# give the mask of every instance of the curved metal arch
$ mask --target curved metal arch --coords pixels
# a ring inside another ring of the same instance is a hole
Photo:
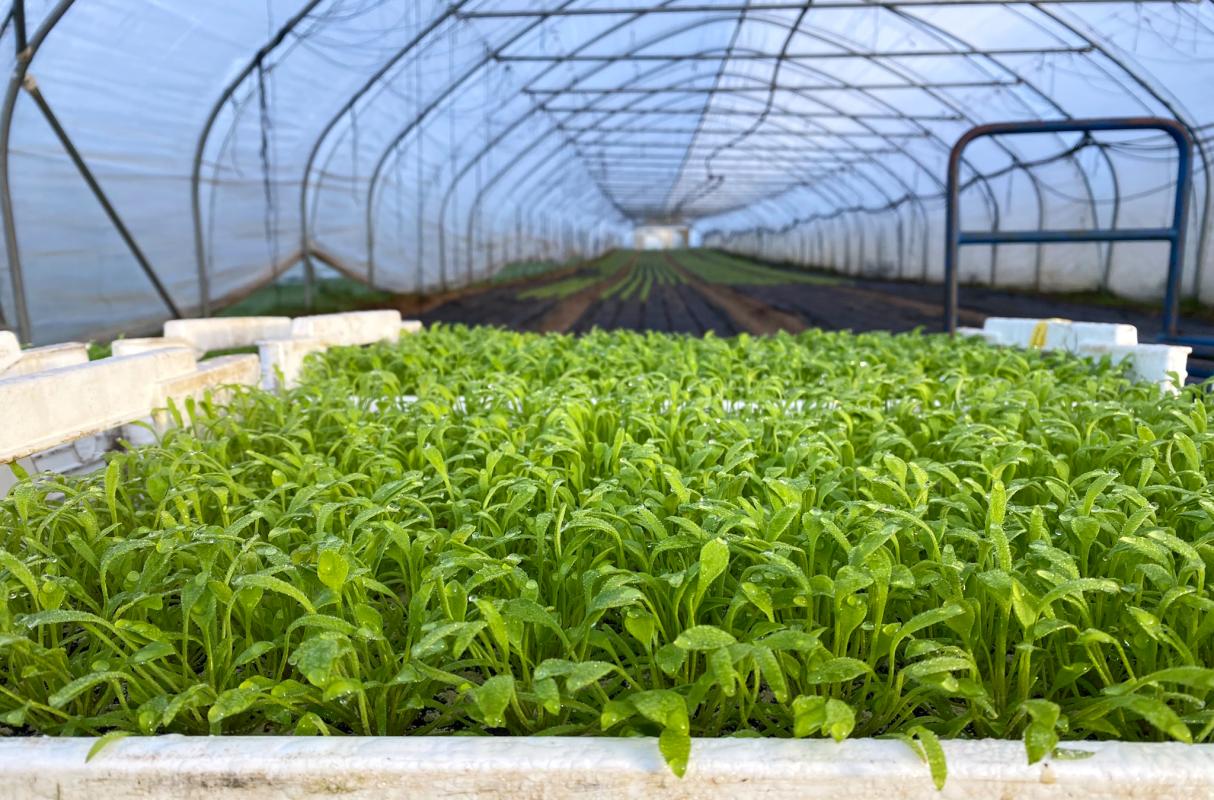
[[[910,69],[878,60],[881,56],[854,50],[850,45],[846,45],[815,30],[811,26],[800,32],[830,46],[843,50],[856,58],[867,61],[882,69],[909,81],[918,81],[910,87],[923,91],[941,104],[951,109],[972,124],[976,123],[975,119],[967,113],[963,107],[948,97],[924,84],[923,79]],[[999,226],[999,205],[988,183],[984,181],[985,200],[992,217],[993,227],[997,230]],[[862,90],[853,90],[879,106],[901,114],[900,110],[869,92]],[[917,126],[929,135],[931,141],[936,142],[946,151],[950,150],[951,146],[925,126]],[[997,248],[992,245],[992,275],[996,269],[997,257]],[[997,141],[996,145],[1005,151],[1010,159],[1017,161],[1016,155]],[[835,80],[834,76],[807,67],[806,69]],[[1035,177],[1029,176],[1035,187],[1040,193]],[[981,172],[969,165],[974,174],[981,176]],[[967,53],[957,53],[961,57],[967,57]],[[770,24],[781,25],[781,23],[766,21]],[[1039,194],[1039,206],[1042,201]]]
[[[452,194],[459,182],[481,158],[534,114],[544,109],[538,107],[520,117],[511,125],[501,131],[493,140],[489,142],[452,178],[440,208],[440,213],[438,233],[440,269],[445,270],[445,213]],[[514,162],[494,176],[490,184],[495,184],[499,178],[515,166],[520,155],[527,155],[543,141],[561,129],[558,122],[544,134],[536,139],[517,156]],[[477,196],[470,211],[468,223],[469,232],[474,222],[477,207],[484,193],[483,189]],[[634,81],[650,77],[654,70],[636,76],[622,85],[626,86]],[[630,107],[626,106],[621,109],[603,109],[610,116],[617,112],[627,114]],[[862,173],[857,173],[872,184],[880,194],[885,194],[884,190],[867,176]],[[790,162],[790,166],[806,166],[802,164]],[[573,146],[572,142],[567,142],[568,146]]]
[[[861,52],[830,39],[818,33],[810,31],[808,35],[832,47],[838,48],[850,56],[866,60],[895,75],[900,74],[889,65],[877,60],[880,56]],[[892,146],[898,149],[944,191],[943,182],[908,150],[890,139],[884,139]],[[666,38],[688,32],[698,27],[732,19],[732,17],[696,20],[682,27],[666,32]],[[926,126],[904,117],[906,121],[939,145],[943,153],[949,152],[951,145]],[[998,226],[998,204],[989,185],[984,185],[984,199],[997,229]],[[866,90],[853,90],[880,107],[902,116],[900,110]],[[787,29],[787,21],[756,16],[750,20]],[[876,129],[858,117],[843,114],[867,131],[877,133]],[[824,75],[834,80],[838,80],[830,75],[801,64],[795,64],[794,67],[812,74]],[[838,107],[815,97],[815,102],[842,112]],[[951,101],[944,104],[956,110],[956,106]],[[982,174],[970,165],[972,171],[976,174]],[[942,104],[945,99],[937,97]],[[904,181],[899,181],[908,189]],[[923,216],[926,222],[926,211]]]
[[[852,117],[853,121],[891,147],[932,179],[934,174],[902,145],[892,138],[883,134],[864,120]],[[872,158],[858,163],[868,163],[878,168],[902,186],[903,190],[913,194],[913,190],[903,177],[889,167],[883,160]],[[860,153],[864,152],[847,134],[840,134],[818,126],[820,130],[816,135],[835,138],[852,147],[854,151]],[[812,101],[845,117],[848,115],[838,106],[822,98],[812,97]],[[926,210],[916,197],[915,204],[926,226],[927,222]],[[728,73],[733,76],[759,80],[756,76],[734,73]],[[881,188],[873,184],[880,194],[891,200],[890,195]],[[801,135],[800,131],[788,130],[790,136]],[[794,69],[802,68],[803,65],[793,63],[788,66]],[[769,118],[766,124],[779,126]],[[742,52],[754,52],[747,48],[741,48]],[[811,73],[815,71],[807,69]]]
[[[300,249],[305,266],[305,271],[310,275],[313,270],[309,232],[308,197],[310,177],[317,157],[325,141],[341,119],[352,110],[361,98],[368,92],[411,52],[447,21],[456,17],[458,12],[472,0],[458,0],[447,5],[445,11],[432,19],[413,37],[367,79],[361,87],[345,101],[339,110],[322,128],[311,147],[302,173],[300,193]],[[373,277],[373,266],[370,273]]]
[[[997,54],[984,53],[974,56],[975,60],[980,57],[989,61],[1007,74],[1014,76],[1040,99],[1047,103],[1068,120],[1074,117],[1050,95],[1022,73],[1009,67]],[[1099,225],[1099,211],[1089,175],[1076,154],[1072,161],[1084,184],[1095,224]],[[1115,168],[1106,148],[1098,142],[1093,142],[1114,177],[1115,186],[1111,226],[1115,227],[1119,216],[1120,196],[1116,185]],[[1044,226],[1045,204],[1041,183],[1033,172],[1025,170],[1037,196],[1039,229]],[[1036,246],[1035,285],[1039,291],[1041,285],[1043,248],[1039,242]],[[1106,246],[1103,284],[1107,289],[1107,279],[1111,267],[1114,243],[1110,242]],[[965,38],[940,30],[940,34],[968,47],[972,47]],[[1033,110],[1018,97],[1014,97],[1030,114]],[[1061,42],[1066,41],[1052,30],[1047,32]],[[1062,137],[1058,136],[1060,144],[1066,144]],[[905,14],[900,8],[894,13]],[[934,24],[932,29],[939,30]]]
[[[1086,146],[1085,142],[1081,142],[1066,151],[1029,162],[1023,164],[1029,168],[1036,167],[1066,159]],[[910,201],[910,196],[904,196],[890,205],[879,207],[856,207],[850,210],[866,213],[884,213]],[[1021,165],[1011,164],[1001,169],[989,174],[989,177],[1000,177],[1014,173],[1023,168]],[[975,175],[962,185],[962,189],[977,183],[981,176]],[[778,230],[788,230],[800,223],[795,219]],[[712,233],[717,234],[724,233],[717,229],[713,229]],[[769,227],[762,228],[769,231],[774,230]]]
[[[241,71],[229,82],[211,107],[196,143],[191,170],[191,202],[194,228],[195,250],[200,297],[200,314],[205,317],[210,313],[209,278],[203,227],[201,201],[201,171],[207,143],[212,129],[222,109],[240,85],[254,72],[265,57],[283,43],[297,25],[309,16],[312,10],[324,0],[309,0],[302,8],[282,25],[276,33],[260,48]]]
[[[572,151],[569,147],[561,147],[553,148],[545,159],[546,160],[563,153],[567,155],[567,160],[571,159],[575,161],[579,161],[576,151]],[[511,185],[511,194],[514,195],[518,188],[523,186],[537,173],[531,172],[524,176],[516,183]],[[530,192],[518,198],[520,203],[530,197]],[[503,170],[494,178],[501,178],[507,170]],[[545,185],[542,181],[537,183],[536,188],[541,188]],[[788,209],[781,209],[781,211],[787,213]],[[535,188],[529,191],[535,191]],[[549,177],[545,174],[545,178]],[[490,188],[486,185],[486,189]]]
[[[538,163],[530,164],[528,173],[512,189],[512,195],[533,178],[540,177],[541,171],[546,169],[550,161],[559,156],[564,155],[565,159],[559,162],[549,171],[542,173],[543,180],[539,180],[523,194],[517,198],[518,204],[529,209],[533,213],[548,202],[552,202],[572,194],[567,188],[568,175],[562,175],[559,180],[551,180],[552,173],[569,163],[582,165],[577,153],[568,147],[559,146],[549,151]],[[475,218],[473,214],[469,214],[467,234],[465,240],[469,242],[467,264],[467,273],[470,281],[474,273],[473,252],[476,239],[473,228]],[[524,200],[530,199],[530,194],[541,189],[546,189],[543,199],[547,202],[528,207]],[[605,197],[597,198],[603,203],[605,209],[615,209]],[[490,182],[494,183],[504,175],[506,171],[499,171]],[[486,183],[485,190],[489,189],[490,185]],[[558,194],[557,189],[566,190]],[[600,223],[603,215],[599,215]]]
[[[568,190],[564,194],[553,191],[543,195],[538,203],[527,206],[524,212],[527,216],[529,229],[537,227],[535,218],[547,212],[548,207],[560,202],[562,198],[568,196]],[[564,147],[553,151],[551,155],[564,154],[576,161],[576,155]],[[551,185],[565,187],[564,181],[557,181]],[[544,216],[542,218],[546,222],[552,217]],[[544,185],[538,184],[537,189]],[[604,224],[600,221],[600,227]]]
[[[1202,221],[1198,231],[1198,243],[1195,272],[1195,292],[1200,293],[1202,271],[1212,219],[1214,196],[1211,192],[1211,162],[1203,140],[1199,136],[1192,120],[1180,114],[1174,104],[1165,98],[1141,76],[1135,72],[1121,59],[1113,55],[1105,46],[1058,15],[1055,11],[1034,5],[1037,10],[1053,20],[1084,41],[1124,72],[1130,79],[1159,103],[1186,129],[1195,142],[1198,155],[1201,160],[1205,176]]]
[[[570,148],[562,147],[551,150],[553,156],[563,154],[565,158],[543,173],[539,171],[542,167],[534,167],[526,173],[516,182],[510,185],[509,191],[516,209],[531,208],[536,193],[544,192],[546,197],[557,188],[565,186],[569,176],[561,172],[572,164],[584,169],[582,161],[576,152]],[[488,226],[492,230],[496,230],[500,214],[505,207],[503,204],[492,217]],[[599,225],[607,224],[600,218]],[[607,202],[607,208],[615,209]]]
[[[872,163],[890,174],[896,181],[900,182],[907,191],[910,191],[910,187],[895,173],[890,170],[878,160],[874,159],[870,159],[866,161],[862,159],[859,163]],[[876,183],[868,176],[861,172],[856,172],[860,177],[872,185],[880,194],[885,196],[888,201],[893,199],[880,185]],[[864,153],[864,150],[856,146],[848,140],[845,135],[835,134],[832,132],[824,129],[820,132],[826,136],[834,136],[853,146],[853,150],[858,153]],[[620,113],[627,114],[631,106],[626,106],[621,109],[604,109],[604,113],[611,113],[609,114]],[[652,70],[639,77],[647,77],[670,67],[667,65],[663,66]],[[739,73],[729,73],[741,78],[758,80],[757,76],[753,76]],[[693,81],[707,76],[688,76],[687,81]],[[477,200],[474,203],[474,210],[482,195],[478,194]],[[482,153],[478,154],[477,158],[481,157],[490,148],[486,148]],[[795,135],[800,132],[790,131],[790,135]],[[585,76],[581,76],[576,80],[581,81]],[[830,107],[830,103],[823,103],[824,106]],[[800,166],[804,164],[797,164],[793,161],[793,165]],[[575,89],[571,92],[576,93]],[[887,138],[886,141],[892,141]],[[649,46],[648,44],[643,46]]]
[[[368,186],[365,227],[367,235],[369,268],[373,269],[374,255],[374,207],[375,187],[390,155],[405,138],[434,110],[451,96],[461,85],[487,65],[493,62],[497,53],[516,42],[543,22],[545,18],[541,17],[493,51],[449,86],[417,115],[396,135],[377,161],[370,178]],[[639,15],[609,28],[602,35],[606,35],[625,26]],[[544,76],[556,68],[555,64],[539,73]],[[575,0],[565,0],[564,5],[569,5]],[[665,0],[666,5],[673,0]]]
[[[671,37],[694,29],[697,27],[709,24],[714,24],[732,19],[732,16],[724,19],[718,18],[711,18],[698,20],[685,26],[666,31],[646,41],[646,43],[633,49],[634,52],[665,40]],[[397,146],[407,133],[406,131],[396,138],[383,155],[377,165],[377,169],[373,174],[369,191],[368,217],[372,216],[370,206],[373,198],[374,188],[379,173],[391,150]],[[918,162],[916,158],[895,142],[891,142],[892,146],[898,147],[927,174],[934,180],[938,180],[925,166]],[[988,197],[988,201],[992,206],[992,213],[997,216],[997,206],[988,187],[987,191]],[[620,23],[610,30],[613,32],[638,19],[639,15],[625,22]],[[932,131],[924,126],[917,126],[923,132],[934,138],[938,139]],[[607,64],[627,60],[627,56],[621,56],[605,63]],[[942,150],[947,150],[950,146],[941,140],[939,142]],[[773,24],[780,25],[780,22],[774,22],[757,17],[754,19]],[[593,70],[586,75],[582,75],[582,80],[589,75],[595,74],[599,70]],[[876,130],[858,121],[867,130]],[[889,109],[897,111],[887,104],[882,104]],[[372,222],[368,226],[368,230],[371,230]],[[830,132],[823,129],[824,134]],[[545,72],[540,74],[547,74],[547,69]],[[901,111],[897,115],[902,116]]]
[[[1072,116],[1049,95],[1038,88],[1035,83],[1007,65],[996,56],[988,54],[962,56],[968,61],[981,68],[978,59],[986,59],[1006,74],[1014,77],[1037,96],[1067,118]],[[901,8],[892,8],[892,13],[927,32],[939,41],[955,43],[971,51],[977,49],[967,39],[944,30],[939,26],[908,14]],[[1099,224],[1099,212],[1094,191],[1089,176],[1077,156],[1069,159],[1082,179],[1088,198],[1094,224]],[[1042,228],[1045,223],[1045,208],[1044,195],[1040,181],[1032,170],[1024,169],[1035,193],[1038,209],[1038,228]],[[1035,270],[1034,285],[1039,290],[1041,286],[1043,248],[1041,244],[1035,244]],[[1032,112],[1031,107],[1012,92],[1009,96],[1027,111]],[[1018,164],[1022,160],[1008,147],[1000,143],[1001,148]],[[996,285],[996,260],[992,257],[991,286]],[[1110,244],[1105,259],[1111,259],[1112,248]],[[1059,143],[1065,145],[1063,138],[1058,136]],[[992,251],[997,253],[997,246],[992,246]],[[1106,160],[1108,156],[1101,148]]]
[[[34,58],[50,33],[72,6],[76,0],[60,0],[57,4],[48,12],[33,35],[27,38],[26,45],[16,60],[16,66],[10,78],[0,113],[0,215],[3,223],[5,243],[20,339],[28,342],[31,338],[32,327],[26,298],[15,219],[10,178],[10,143],[14,110],[19,93]]]
[[[930,129],[905,116],[901,110],[877,97],[869,90],[851,88],[859,95],[879,106],[901,117],[928,138],[939,143],[944,153],[952,147]],[[895,74],[900,74],[889,65],[878,60],[884,57],[879,54],[866,53],[842,44],[823,35],[807,29],[799,32],[842,51],[850,57],[867,60],[880,68]],[[871,133],[881,133],[862,119],[844,112],[835,105],[815,97],[813,101],[836,111]],[[943,190],[944,184],[933,172],[911,155],[909,151],[888,139],[884,140],[898,149],[909,158],[932,180]],[[830,74],[793,61],[788,67],[833,80],[840,80]],[[788,30],[785,20],[754,16],[750,20]],[[677,35],[692,30],[713,20],[700,20],[675,30],[671,35]],[[823,129],[824,133],[846,139],[846,134],[839,134]],[[751,53],[760,52],[747,48],[741,48],[742,52]],[[907,87],[923,89],[922,85],[912,84]],[[840,89],[849,89],[845,84]]]
[[[656,41],[651,41],[650,44],[687,33],[700,27],[734,20],[732,16],[700,19],[664,32]],[[881,135],[880,131],[862,119],[849,115],[837,106],[819,98],[810,98],[815,102],[836,112],[852,121],[870,133]],[[913,161],[927,176],[938,184],[943,191],[944,185],[932,171],[912,157],[906,149],[883,135],[881,139],[897,149]],[[748,17],[748,21],[772,25],[787,30],[786,21],[759,16]],[[839,80],[828,74],[796,62],[791,62],[787,65],[792,69],[801,70],[810,74],[823,75],[833,80]],[[875,97],[868,90],[856,89],[857,93],[900,115],[901,111]],[[817,38],[830,46],[839,48],[850,56],[861,57],[865,55],[819,36]],[[846,140],[846,135],[833,132],[819,125],[822,134]],[[735,48],[740,52],[750,54],[761,53],[753,48]],[[718,47],[694,53],[696,57],[714,53]],[[934,136],[933,132],[924,126],[915,125],[928,137]],[[946,152],[952,146],[940,139],[941,148]],[[674,67],[676,62],[670,62],[666,67]],[[622,56],[617,60],[627,60],[628,56]],[[869,54],[869,58],[875,60],[876,56]],[[756,76],[743,76],[754,79]],[[878,66],[886,67],[878,62]]]

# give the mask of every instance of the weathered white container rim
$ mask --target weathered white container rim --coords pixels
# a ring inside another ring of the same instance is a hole
[[[1061,745],[1060,755],[1029,766],[1021,741],[944,741],[949,776],[942,791],[935,790],[928,768],[906,744],[893,740],[694,739],[690,766],[681,780],[670,772],[652,739],[513,737],[188,737],[171,735],[122,739],[108,744],[86,763],[94,738],[29,738],[0,741],[0,795],[17,800],[143,800],[154,797],[259,800],[263,798],[368,798],[650,798],[831,798],[897,800],[912,798],[1073,798],[1140,798],[1190,800],[1214,797],[1214,745],[1079,742]]]

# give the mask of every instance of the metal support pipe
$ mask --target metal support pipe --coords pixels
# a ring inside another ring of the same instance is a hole
[[[552,10],[521,8],[503,8],[464,13],[459,16],[464,19],[553,18],[577,16],[647,14],[783,11],[801,11],[807,7],[806,2],[792,3],[788,2],[774,3],[769,2],[740,5],[684,5],[664,7],[640,6],[613,6],[579,7],[561,10]],[[811,4],[815,10],[871,8],[894,9],[934,8],[952,6],[989,6],[1038,5],[1042,0],[865,0],[861,3],[854,0],[814,0]],[[1050,5],[1119,4],[1176,2],[1174,0],[1050,0]]]
[[[0,114],[0,214],[2,218],[7,258],[11,281],[19,336],[22,341],[31,342],[32,329],[23,277],[12,198],[12,190],[10,176],[10,144],[14,109],[21,87],[29,68],[41,45],[54,27],[73,5],[74,0],[61,0],[48,12],[22,52],[23,57],[17,59],[16,67],[9,81]]]
[[[310,253],[311,249],[310,243],[308,207],[309,203],[310,180],[316,160],[325,141],[342,118],[353,110],[359,101],[402,60],[456,13],[468,0],[461,0],[452,5],[443,13],[426,24],[373,73],[343,104],[337,112],[333,114],[314,141],[307,158],[301,180],[300,199],[300,235],[306,275],[313,275]],[[374,259],[370,251],[373,244],[368,236],[368,258],[367,265],[368,281],[372,282],[375,269]],[[310,285],[305,288],[306,301],[310,296]],[[320,190],[318,181],[317,194]]]
[[[622,87],[553,89],[549,90],[524,90],[525,94],[544,97],[570,95],[612,95],[718,94],[769,93],[775,91],[805,92],[828,91],[924,89],[985,88],[1015,87],[1022,84],[1019,80],[983,80],[979,81],[946,81],[918,84],[907,82],[881,82],[857,84],[817,84],[744,87],[686,87],[678,86],[626,88]]]
[[[1047,48],[994,48],[987,50],[960,50],[938,49],[887,51],[798,53],[782,56],[774,53],[752,52],[740,52],[729,55],[728,60],[774,60],[797,61],[867,58],[898,58],[1007,55],[1012,56],[1022,55],[1081,54],[1091,52],[1091,47],[1051,47]],[[499,56],[498,60],[505,63],[516,62],[526,63],[543,62],[577,62],[614,61],[619,57],[607,55],[548,55],[512,54]],[[630,56],[629,60],[682,62],[689,61],[722,61],[723,54],[710,52],[706,53],[640,53]]]
[[[34,77],[27,74],[23,82],[23,86],[45,118],[61,145],[137,262],[175,319],[181,318],[180,311],[152,266],[92,172],[42,94]]]
[[[199,313],[204,317],[210,314],[210,298],[209,275],[201,207],[201,175],[202,163],[210,133],[223,107],[235,92],[236,88],[256,70],[266,56],[286,40],[295,27],[303,21],[322,0],[309,0],[306,4],[279,29],[274,37],[259,49],[245,66],[225,87],[210,109],[196,143],[191,172],[191,197],[194,232],[196,265],[199,285]]]
[[[1188,218],[1188,202],[1191,188],[1193,140],[1187,128],[1175,120],[1146,117],[999,123],[978,126],[962,135],[950,152],[947,178],[944,301],[944,323],[946,332],[956,334],[958,312],[958,267],[960,246],[968,244],[1027,243],[1043,242],[1168,241],[1170,246],[1161,339],[1169,339],[1178,335],[1180,284]],[[1179,153],[1172,226],[1167,228],[1101,229],[1078,231],[1061,230],[974,232],[961,231],[959,219],[961,157],[966,147],[978,138],[1014,134],[1114,131],[1124,130],[1161,130],[1172,138]]]
[[[14,26],[15,38],[15,48],[18,60],[22,58],[27,46],[27,33],[25,11],[25,4],[24,0],[14,0],[12,11],[12,18]]]

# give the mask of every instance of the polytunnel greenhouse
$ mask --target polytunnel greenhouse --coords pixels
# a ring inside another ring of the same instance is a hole
[[[0,22],[0,57],[9,60],[0,124],[0,795],[17,798],[510,797],[1214,797],[1214,361],[1214,3],[1195,0],[825,0],[569,0],[10,0]]]

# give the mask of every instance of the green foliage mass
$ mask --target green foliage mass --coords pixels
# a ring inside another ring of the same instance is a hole
[[[674,770],[685,768],[693,736],[902,736],[944,777],[939,738],[1020,737],[1035,761],[1064,739],[1214,741],[1214,594],[1205,578],[1214,561],[1214,437],[1207,427],[1211,398],[1194,387],[1166,397],[1108,365],[936,336],[824,333],[721,339],[597,332],[579,338],[440,327],[390,345],[332,351],[312,362],[303,385],[283,396],[242,389],[227,409],[192,404],[160,444],[114,455],[105,470],[87,477],[25,480],[0,503],[0,717],[17,731],[64,735],[183,733],[653,735]]]

